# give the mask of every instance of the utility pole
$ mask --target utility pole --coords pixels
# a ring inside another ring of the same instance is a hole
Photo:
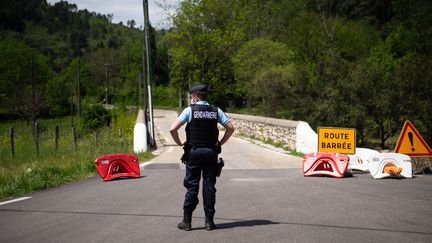
[[[145,57],[147,69],[147,77],[148,97],[149,117],[150,119],[148,127],[150,136],[150,144],[152,147],[156,147],[155,136],[154,132],[153,113],[152,95],[151,90],[151,69],[150,46],[148,38],[149,38],[149,23],[148,4],[148,0],[143,0],[143,4],[144,24],[144,33],[145,53]]]
[[[31,66],[31,70],[32,88],[32,120],[33,134],[33,138],[35,134],[35,129],[34,129],[36,122],[36,113],[35,115],[36,110],[35,91],[35,82],[34,67],[33,52],[31,55],[31,61],[30,59]]]
[[[80,56],[78,56],[78,72],[77,76],[78,74],[77,85],[77,117],[80,117],[81,111],[81,105],[80,88]]]
[[[107,106],[108,102],[108,66],[110,66],[110,65],[106,60],[104,65],[105,67],[105,103]]]
[[[141,72],[138,72],[137,78],[138,82],[138,90],[137,94],[138,92],[139,105],[139,109],[142,109],[142,104],[141,89],[142,88],[141,83]]]

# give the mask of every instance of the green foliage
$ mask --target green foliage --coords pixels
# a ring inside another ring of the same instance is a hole
[[[0,94],[0,115],[7,118],[16,117],[28,118],[32,109],[31,80],[30,61],[33,54],[35,67],[36,85],[36,117],[43,116],[61,116],[65,114],[77,114],[78,104],[78,99],[90,98],[99,102],[104,102],[106,89],[109,103],[136,105],[138,98],[138,76],[143,70],[142,31],[134,28],[111,23],[112,15],[103,15],[85,10],[78,10],[77,5],[63,1],[50,5],[43,1],[36,0],[26,1],[19,0],[8,3],[1,10],[5,17],[0,22],[0,35],[2,39],[2,64],[2,81]],[[151,58],[153,82],[168,84],[168,71],[166,67],[168,60],[166,47],[162,47],[158,50],[155,42],[156,36],[160,34],[150,27]],[[17,91],[9,93],[9,89]],[[10,14],[17,14],[16,18]]]
[[[98,104],[93,104],[95,105],[85,105],[82,112],[81,121],[81,126],[83,129],[87,129],[94,130],[103,126],[106,126],[110,124],[112,118],[110,114],[102,105]]]
[[[249,108],[258,100],[262,101],[265,115],[274,116],[278,110],[288,108],[291,103],[290,99],[292,95],[290,91],[294,83],[295,69],[292,62],[293,54],[289,48],[285,44],[276,42],[266,39],[254,39],[244,44],[233,58],[234,72],[238,81],[237,92],[246,94],[248,98],[246,102]]]
[[[195,83],[205,83],[211,85],[213,89],[225,93],[229,93],[234,91],[234,87],[232,71],[232,66],[230,62],[230,58],[245,36],[237,22],[238,13],[235,7],[236,1],[206,0],[202,1],[188,1],[181,2],[180,10],[174,19],[175,28],[169,33],[167,37],[172,44],[169,53],[171,57],[170,76],[174,85],[186,91],[188,86]]]
[[[27,119],[32,116],[33,110],[33,91],[35,95],[35,104],[34,111],[36,115],[40,114],[44,108],[43,95],[44,97],[44,86],[51,74],[44,57],[32,49],[23,42],[10,38],[0,39],[0,51],[3,55],[0,55],[0,106],[8,109],[7,113],[14,117],[22,117]]]
[[[370,54],[371,50],[379,41],[379,34],[376,30],[371,27],[360,22],[349,21],[345,20],[347,21],[342,21],[337,25],[335,41],[341,57],[346,60],[353,61],[361,60],[367,58]]]
[[[430,64],[431,48],[431,18],[432,4],[426,0],[410,2],[399,0],[374,1],[368,0],[340,1],[302,0],[278,1],[210,1],[196,1],[184,1],[176,13],[174,30],[170,33],[170,47],[168,51],[173,60],[170,64],[171,84],[184,90],[193,82],[216,83],[216,87],[226,86],[211,95],[220,99],[230,99],[228,108],[232,110],[308,121],[313,127],[325,126],[355,127],[358,133],[359,145],[386,148],[400,129],[405,119],[415,120],[426,133],[431,120],[430,110],[426,104],[430,102]],[[228,41],[218,41],[220,36],[236,36]],[[218,58],[217,66],[208,57],[215,54]],[[217,71],[223,66],[223,73]],[[221,49],[226,50],[223,54],[219,53]],[[235,44],[228,47],[227,43]]]
[[[236,77],[239,81],[239,89],[242,93],[248,90],[253,93],[259,93],[262,87],[256,87],[258,81],[257,75],[271,67],[287,65],[292,57],[292,53],[285,44],[275,42],[265,39],[255,39],[246,43],[238,50],[236,55],[233,58],[234,70]]]
[[[67,84],[62,77],[58,76],[48,81],[46,88],[47,98],[47,104],[49,108],[50,112],[54,117],[61,117],[67,115],[69,110],[69,95],[68,97],[69,89]]]
[[[97,175],[94,163],[96,158],[106,154],[123,153],[133,154],[133,128],[137,114],[117,111],[110,128],[103,128],[98,130],[97,142],[95,143],[94,132],[81,132],[77,139],[77,148],[74,147],[72,142],[71,117],[66,117],[59,119],[40,120],[41,131],[40,138],[40,153],[37,153],[31,135],[31,127],[24,122],[0,123],[0,198],[17,196],[52,187]],[[8,133],[8,127],[14,127],[15,133],[15,157],[10,156]],[[54,143],[54,126],[59,126],[59,141],[57,150]],[[154,157],[149,153],[139,154],[139,161],[145,161]],[[121,128],[122,136],[118,136],[117,130]]]
[[[177,106],[178,98],[176,89],[172,87],[160,86],[154,86],[152,90],[152,97],[154,105],[158,107],[166,107],[173,108]]]

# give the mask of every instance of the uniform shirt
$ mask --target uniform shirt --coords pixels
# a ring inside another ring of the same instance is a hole
[[[183,111],[177,118],[182,124],[189,123],[192,119],[192,109],[190,106],[186,108]],[[229,122],[229,119],[223,111],[219,108],[217,108],[218,110],[218,123],[219,123],[224,126]],[[198,102],[194,104],[198,105],[209,105],[209,103],[205,101],[198,101]]]

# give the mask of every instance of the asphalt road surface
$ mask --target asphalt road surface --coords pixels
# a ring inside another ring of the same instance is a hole
[[[182,203],[185,190],[182,186],[184,172],[178,162],[181,148],[173,145],[167,129],[175,116],[173,112],[155,110],[155,124],[158,129],[158,156],[153,160],[142,164],[141,178],[116,180],[106,183],[97,177],[32,194],[13,202],[0,202],[0,242],[432,242],[432,175],[417,175],[412,179],[390,179],[374,180],[370,174],[356,174],[352,177],[338,179],[327,177],[302,177],[300,159],[286,154],[278,149],[233,137],[224,147],[222,155],[227,163],[217,183],[218,187],[215,222],[219,229],[212,231],[204,230],[204,218],[201,201],[191,222],[194,229],[188,233],[175,228],[182,217]]]

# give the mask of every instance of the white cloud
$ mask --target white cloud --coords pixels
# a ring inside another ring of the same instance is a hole
[[[91,12],[96,12],[102,14],[113,14],[113,22],[117,23],[121,21],[126,24],[128,20],[135,20],[137,27],[142,26],[144,22],[143,11],[143,0],[68,0],[69,3],[73,3],[77,5],[78,9],[86,9]],[[158,29],[167,28],[171,27],[171,22],[169,20],[169,15],[174,13],[179,4],[180,0],[148,0],[149,10],[149,19],[152,26]],[[61,0],[48,0],[47,3],[53,4]]]

